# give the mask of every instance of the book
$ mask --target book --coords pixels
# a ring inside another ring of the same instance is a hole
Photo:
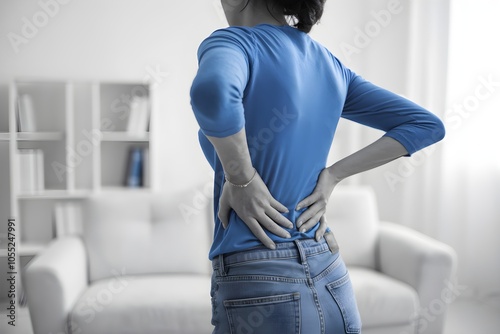
[[[44,164],[43,151],[39,149],[18,149],[19,165],[19,191],[22,193],[30,194],[43,191],[45,187],[44,182]]]
[[[149,98],[147,97],[134,96],[131,100],[130,107],[130,112],[128,121],[127,126],[127,132],[132,135],[142,135],[146,133],[149,128],[150,110],[150,105]]]
[[[125,181],[125,185],[128,187],[141,187],[143,184],[142,170],[143,168],[143,149],[140,147],[130,147],[129,151],[126,176]]]
[[[70,235],[82,235],[82,228],[81,207],[78,203],[67,201],[55,202],[53,211],[54,233],[55,237],[57,238]]]
[[[143,159],[142,170],[143,186],[149,189],[150,185],[150,160],[149,149],[150,148],[146,147],[143,150]]]
[[[36,132],[36,126],[35,113],[31,96],[27,94],[23,94],[18,97],[17,110],[18,132]]]

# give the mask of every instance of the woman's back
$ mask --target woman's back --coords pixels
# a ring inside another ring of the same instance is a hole
[[[304,33],[292,27],[263,24],[255,27],[233,27],[216,31],[200,45],[199,56],[202,62],[205,52],[215,47],[228,49],[221,55],[228,66],[224,78],[227,96],[219,98],[232,103],[218,106],[218,98],[205,97],[203,108],[218,110],[220,120],[217,125],[218,129],[230,129],[231,125],[244,123],[253,164],[275,198],[289,208],[288,219],[294,222],[301,212],[294,210],[298,202],[312,192],[316,184],[319,173],[324,169],[333,137],[345,100],[349,77],[345,69],[327,50]],[[228,229],[219,231],[215,238],[220,249],[212,249],[211,257],[217,254],[235,251],[243,245],[250,247],[261,244],[234,213]],[[213,147],[204,135],[200,133],[202,148],[217,173],[222,171],[222,166],[218,162]],[[292,239],[308,237],[294,228],[291,232]],[[306,233],[309,237],[314,236],[314,229]],[[273,236],[273,240],[281,241],[279,237]],[[208,132],[209,136],[221,133]],[[243,113],[238,112],[243,106]]]

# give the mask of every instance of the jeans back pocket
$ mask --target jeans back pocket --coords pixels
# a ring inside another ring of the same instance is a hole
[[[341,278],[333,282],[326,285],[327,288],[341,311],[344,322],[345,332],[351,334],[357,334],[361,332],[361,321],[351,281],[348,273]]]
[[[227,300],[223,302],[227,313],[231,334],[274,334],[279,333],[296,334],[300,334],[300,294],[296,292],[297,293],[243,299]]]

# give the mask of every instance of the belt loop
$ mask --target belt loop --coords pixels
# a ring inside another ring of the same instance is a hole
[[[306,255],[302,245],[301,246],[300,240],[296,239],[294,241],[296,245],[300,256],[301,262],[303,264],[305,264],[307,261]]]
[[[226,276],[226,273],[224,261],[224,255],[222,254],[220,254],[218,255],[219,259],[219,272],[220,276]]]

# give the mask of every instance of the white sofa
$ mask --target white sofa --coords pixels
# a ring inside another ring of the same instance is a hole
[[[200,191],[192,190],[173,196],[137,192],[97,194],[84,202],[84,223],[82,236],[68,236],[56,240],[27,267],[24,277],[31,318],[35,334],[49,334],[70,333],[76,334],[179,333],[199,334],[212,332],[210,296],[210,265],[207,256],[212,234],[211,203]],[[335,190],[327,213],[329,224],[335,233],[344,259],[349,267],[363,323],[363,334],[436,334],[442,332],[446,304],[435,314],[421,316],[422,311],[440,300],[452,274],[455,262],[454,252],[447,246],[406,228],[394,224],[378,222],[375,196],[369,188],[353,188],[345,186]]]

